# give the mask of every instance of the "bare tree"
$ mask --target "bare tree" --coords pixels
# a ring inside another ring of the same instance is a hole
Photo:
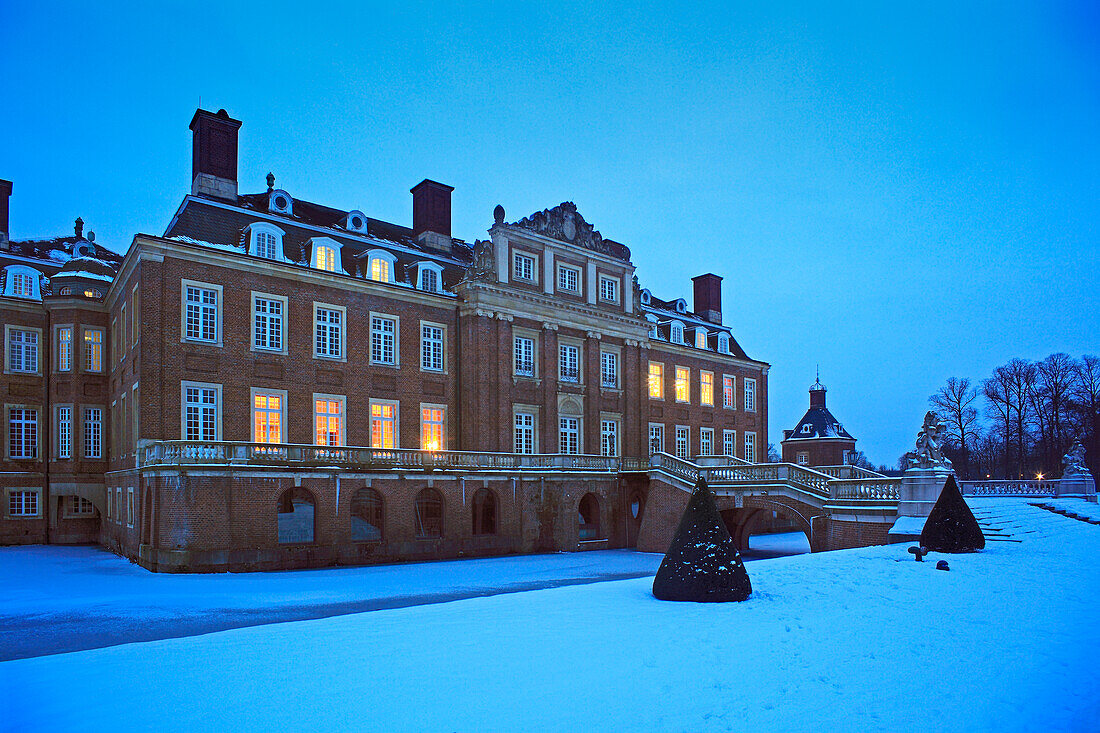
[[[1078,364],[1065,353],[1054,353],[1035,365],[1036,384],[1029,395],[1032,407],[1032,418],[1039,431],[1039,451],[1040,465],[1044,473],[1052,473],[1059,467],[1061,457],[1068,449],[1073,438],[1071,434],[1073,398],[1079,378]]]
[[[1100,358],[1092,355],[1084,355],[1075,366],[1077,380],[1072,392],[1072,409],[1073,429],[1077,438],[1081,440],[1086,449],[1086,457],[1093,475],[1100,475]]]
[[[949,377],[945,386],[929,398],[929,403],[947,426],[949,439],[958,445],[960,464],[956,467],[963,478],[969,478],[969,455],[971,447],[978,437],[978,411],[972,406],[978,396],[978,392],[968,378]]]
[[[992,376],[983,381],[983,394],[987,401],[987,414],[994,423],[996,429],[1003,441],[1002,469],[1004,478],[1010,476],[1010,453],[1009,449],[1012,444],[1012,410],[1010,380],[1009,376],[1004,367],[998,367]],[[996,468],[990,464],[986,472],[993,473]]]

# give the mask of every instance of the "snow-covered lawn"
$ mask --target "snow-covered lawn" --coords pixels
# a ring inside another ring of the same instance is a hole
[[[251,628],[0,663],[5,703],[0,725],[16,730],[79,730],[109,727],[132,730],[501,730],[972,731],[1097,730],[1100,708],[1095,662],[1100,640],[1096,616],[1100,603],[1100,528],[1012,500],[970,501],[1024,541],[991,543],[981,554],[949,556],[950,572],[935,570],[936,554],[917,564],[901,545],[763,560],[748,565],[755,594],[745,603],[710,605],[658,602],[650,594],[650,578],[581,585]]]
[[[1089,502],[1082,499],[1053,499],[1044,501],[1034,502],[1041,505],[1052,506],[1057,510],[1070,513],[1089,520],[1100,521],[1100,504]]]

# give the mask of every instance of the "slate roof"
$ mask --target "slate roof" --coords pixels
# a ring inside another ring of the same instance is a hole
[[[675,320],[685,324],[684,343],[676,345],[689,348],[696,348],[694,338],[694,328],[701,326],[708,330],[708,351],[717,351],[718,333],[728,334],[730,355],[743,359],[751,360],[737,341],[728,327],[715,324],[685,308],[684,313],[677,309],[677,300],[664,301],[654,296],[647,290],[649,304],[640,303],[639,308],[643,314],[651,314],[656,317],[658,334],[661,339],[671,342],[671,322]]]
[[[9,250],[0,250],[0,267],[12,264],[25,264],[36,268],[50,277],[75,257],[75,250],[80,244],[85,251],[93,253],[94,258],[107,264],[116,272],[122,261],[122,256],[107,248],[83,237],[70,235],[61,237],[22,239],[10,240]],[[25,260],[36,260],[29,263]]]
[[[784,440],[838,439],[857,440],[847,432],[839,421],[835,418],[824,404],[820,406],[813,406],[811,400],[811,406],[793,430],[784,430]],[[818,381],[810,388],[811,396],[816,392],[820,392],[824,403],[825,387]]]

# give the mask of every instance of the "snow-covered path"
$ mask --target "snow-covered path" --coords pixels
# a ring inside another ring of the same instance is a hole
[[[1021,542],[993,542],[980,554],[948,556],[951,572],[937,571],[934,562],[915,563],[901,545],[763,560],[750,565],[755,594],[745,603],[708,605],[658,602],[650,596],[650,578],[580,585],[316,620],[252,627],[211,634],[0,663],[6,725],[18,730],[62,730],[119,727],[134,730],[640,730],[973,731],[1095,731],[1100,709],[1095,670],[1100,628],[1095,622],[1100,595],[1100,528],[1012,500],[971,501],[1013,528]]]

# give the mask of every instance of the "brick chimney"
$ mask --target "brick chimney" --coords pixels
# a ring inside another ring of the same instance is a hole
[[[214,114],[198,108],[189,126],[193,134],[193,175],[192,194],[237,202],[238,131],[242,121],[232,119],[223,108]]]
[[[0,179],[0,248],[5,249],[9,249],[9,198],[13,188],[13,184],[11,181]]]
[[[411,189],[413,196],[413,233],[418,242],[423,246],[447,252],[451,251],[451,194],[453,187],[426,179]]]
[[[719,325],[722,323],[721,302],[721,277],[714,274],[708,273],[692,278],[694,289],[694,312],[709,322]]]

